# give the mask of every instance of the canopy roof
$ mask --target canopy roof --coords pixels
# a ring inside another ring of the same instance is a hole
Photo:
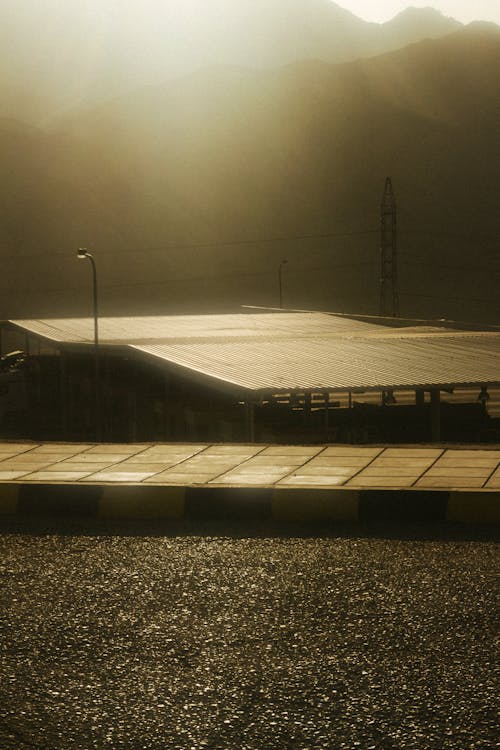
[[[269,392],[365,390],[500,384],[500,332],[455,330],[434,326],[392,327],[324,313],[290,312],[223,315],[109,317],[99,318],[100,344],[104,347],[124,347],[140,352],[166,367],[178,367],[214,381],[257,393]],[[94,341],[94,322],[92,318],[22,320],[8,321],[14,327],[63,347],[70,345],[86,347]]]

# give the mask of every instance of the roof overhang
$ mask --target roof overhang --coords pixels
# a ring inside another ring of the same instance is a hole
[[[274,394],[296,392],[359,392],[418,389],[427,390],[500,385],[500,332],[452,330],[429,326],[391,327],[319,313],[287,313],[202,316],[149,316],[137,318],[99,318],[100,349],[105,352],[144,358],[160,367],[211,387],[261,398]],[[93,318],[8,321],[9,326],[30,336],[34,336],[62,351],[89,351],[93,344]]]

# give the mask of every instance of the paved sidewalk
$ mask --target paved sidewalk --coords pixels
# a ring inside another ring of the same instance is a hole
[[[500,491],[500,447],[457,446],[452,448],[441,446],[396,447],[343,445],[318,446],[243,444],[101,444],[5,442],[0,444],[0,483],[29,483],[87,485],[143,485],[197,487],[253,487],[339,489],[410,489],[423,490]]]

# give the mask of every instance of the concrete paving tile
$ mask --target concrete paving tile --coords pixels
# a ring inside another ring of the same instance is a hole
[[[170,467],[169,465],[162,462],[160,463],[154,463],[136,462],[135,457],[129,461],[121,462],[121,463],[109,466],[106,470],[111,472],[122,471],[129,471],[141,473],[146,472],[156,473],[161,472]],[[102,465],[97,467],[94,471],[102,471]]]
[[[24,471],[6,471],[0,470],[0,481],[9,481],[14,480],[27,474],[30,472]]]
[[[30,452],[34,454],[43,453],[53,453],[69,455],[89,450],[94,444],[72,443],[46,443],[35,448]]]
[[[66,457],[59,454],[52,454],[47,453],[43,454],[35,454],[31,451],[19,454],[8,460],[21,464],[35,462],[40,462],[45,464],[58,462]]]
[[[465,487],[481,488],[484,483],[484,481],[479,478],[473,477],[463,477],[454,475],[453,478],[447,477],[430,477],[426,476],[420,479],[415,485],[416,488],[420,487],[437,488],[444,487],[452,489]]]
[[[448,458],[444,457],[438,460],[435,465],[437,467],[446,467],[451,469],[472,468],[488,468],[491,470],[497,466],[498,462],[495,458],[481,458],[465,457],[461,459]]]
[[[431,477],[446,476],[452,479],[457,476],[483,477],[485,481],[489,476],[491,472],[488,468],[483,468],[479,467],[477,468],[463,467],[463,466],[456,470],[448,467],[444,467],[437,465],[432,467],[425,473],[425,477]]]
[[[183,462],[194,457],[198,454],[193,452],[185,453],[169,453],[151,452],[147,451],[147,452],[135,455],[134,458],[137,462],[164,462],[166,465]]]
[[[337,466],[325,465],[318,467],[311,462],[297,469],[296,474],[305,475],[342,476],[350,477],[358,471],[358,467],[348,466],[350,467],[342,466]]]
[[[207,460],[203,461],[195,461],[190,460],[174,465],[172,469],[180,473],[222,473],[238,466],[238,462],[230,461],[211,461]]]
[[[67,462],[73,461],[77,458],[78,462],[85,463],[95,463],[108,465],[126,460],[130,457],[129,454],[107,453],[102,454],[85,452],[77,455],[77,457],[66,458],[61,464],[65,464]]]
[[[3,462],[9,459],[15,458],[19,455],[17,452],[11,453],[4,452],[0,453],[0,466],[1,466]]]
[[[431,466],[433,462],[433,459],[425,458],[409,458],[387,457],[382,456],[375,459],[371,466],[382,467],[406,467],[418,471],[422,471]]]
[[[61,471],[62,472],[50,471],[37,471],[24,476],[22,481],[45,482],[75,482],[84,477],[88,476],[89,472]]]
[[[170,484],[181,486],[186,486],[196,484],[205,484],[215,476],[211,474],[191,473],[181,474],[173,472],[162,472],[162,473],[154,475],[145,480],[145,483]]]
[[[262,445],[247,445],[243,444],[233,445],[226,445],[223,444],[219,445],[213,445],[203,451],[203,456],[220,455],[232,455],[240,457],[249,457],[255,455],[263,450],[264,446]]]
[[[110,453],[114,454],[118,453],[123,454],[128,454],[137,453],[148,448],[150,444],[106,444],[100,443],[90,448],[87,453],[91,454],[94,453],[103,454]]]
[[[414,477],[416,480],[423,472],[408,469],[405,467],[380,467],[373,465],[371,465],[361,472],[360,472],[358,476],[373,476],[375,477],[380,476],[385,477],[389,476],[394,477]]]
[[[275,484],[281,475],[264,473],[260,474],[229,474],[213,479],[209,484],[243,486],[267,486]]]
[[[123,472],[101,471],[87,476],[85,481],[93,482],[141,482],[148,477],[152,476],[152,472]]]
[[[406,448],[386,448],[383,453],[383,457],[404,457],[408,456],[414,458],[418,458],[418,457],[434,459],[438,457],[443,451],[444,449],[420,448],[404,447]]]
[[[277,457],[257,456],[239,464],[245,472],[249,469],[253,470],[256,468],[264,470],[264,472],[273,468],[283,468],[284,471],[287,466],[289,471],[302,465],[303,461],[296,461],[294,456],[289,458],[281,456]]]
[[[232,461],[235,466],[255,457],[257,455],[254,453],[228,454],[220,453],[222,454],[209,454],[205,451],[200,455],[193,457],[195,458],[210,460],[216,459],[221,460],[228,460]]]
[[[22,455],[26,457],[27,461],[31,456],[31,460],[40,460],[45,462],[49,462],[54,464],[62,462],[66,460],[70,457],[78,457],[79,454],[71,455],[70,456],[66,453],[53,453],[43,452],[37,453],[33,451],[29,451],[31,452]]]
[[[368,459],[373,458],[381,453],[384,449],[381,447],[369,447],[352,445],[354,446],[332,446],[325,448],[321,454],[321,457],[334,456],[347,456],[364,458]]]
[[[40,470],[45,468],[50,465],[50,462],[44,461],[18,462],[17,460],[8,460],[0,464],[2,471],[17,471],[30,472]]]
[[[267,455],[259,454],[244,461],[245,465],[249,464],[265,466],[280,465],[291,465],[300,466],[310,461],[311,460],[309,456],[302,456],[298,454],[292,455]]]
[[[340,456],[336,457],[332,456],[324,457],[322,453],[321,455],[312,459],[308,463],[307,465],[321,467],[332,466],[353,467],[362,468],[370,462],[371,458],[350,456]]]
[[[192,454],[172,454],[151,453],[147,452],[145,453],[135,454],[127,460],[132,460],[136,463],[163,463],[166,467],[186,460],[192,457]]]
[[[240,456],[222,455],[206,455],[204,451],[202,453],[191,456],[184,460],[185,462],[195,464],[223,463],[236,465],[246,460]]]
[[[0,443],[0,453],[9,452],[15,453],[19,453],[25,451],[38,447],[39,443],[21,443],[9,442]]]
[[[106,467],[102,465],[97,465],[97,469],[94,469],[94,472],[119,473],[127,472],[140,473],[156,473],[164,470],[169,467],[162,463],[149,464],[137,463],[127,461],[125,462],[121,462],[117,464],[112,464]]]
[[[476,450],[472,449],[447,449],[443,457],[444,458],[456,458],[461,459],[465,458],[488,459],[495,460],[500,463],[500,450],[490,450],[480,449]]]
[[[347,486],[354,486],[368,488],[390,487],[391,488],[408,487],[412,485],[415,477],[406,477],[402,476],[398,477],[390,476],[363,476],[359,475],[347,482]]]
[[[64,471],[93,473],[94,472],[101,471],[108,467],[108,463],[95,463],[77,460],[80,457],[76,455],[75,460],[69,459],[65,461],[54,464],[50,464],[44,465],[47,470],[54,471]],[[110,466],[114,466],[111,462]]]
[[[279,456],[292,456],[305,457],[306,459],[315,455],[323,450],[323,446],[290,446],[285,445],[281,446],[271,446],[265,449],[260,455]]]
[[[144,450],[141,455],[145,455],[146,453],[163,454],[167,455],[171,454],[194,455],[210,447],[208,444],[186,444],[173,443],[169,444],[159,444],[151,445]]]
[[[316,487],[321,486],[326,487],[343,486],[349,477],[342,476],[309,475],[299,474],[287,477],[281,480],[278,484],[281,486],[305,486]]]
[[[240,467],[236,467],[224,473],[230,473],[233,475],[239,474],[248,475],[253,475],[257,474],[264,475],[278,475],[285,476],[293,471],[297,468],[295,465],[263,466],[250,466],[245,464]]]

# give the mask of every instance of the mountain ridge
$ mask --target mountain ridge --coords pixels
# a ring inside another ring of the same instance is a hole
[[[73,248],[93,245],[98,263],[103,313],[231,310],[239,303],[276,304],[276,268],[286,256],[286,305],[371,313],[377,313],[379,204],[385,176],[392,175],[399,208],[402,313],[424,317],[460,317],[466,302],[446,302],[446,298],[496,298],[497,277],[453,270],[497,251],[500,172],[500,147],[497,136],[500,104],[500,30],[472,25],[439,40],[426,41],[371,59],[337,65],[307,61],[268,71],[213,68],[208,79],[201,71],[181,81],[146,88],[68,120],[50,132],[30,129],[0,134],[0,167],[5,178],[2,188],[0,236],[5,272],[2,292],[3,318],[85,312],[85,284],[79,284]],[[498,304],[482,309],[471,308],[469,316],[499,316]]]
[[[416,18],[422,18],[422,30],[415,32],[416,22],[406,23],[404,14],[382,26],[361,19],[330,0],[239,0],[237,5],[227,0],[197,1],[187,6],[171,0],[158,5],[158,0],[143,0],[141,17],[132,15],[133,3],[124,1],[118,6],[103,0],[99,13],[90,14],[92,6],[68,0],[63,7],[55,0],[48,0],[34,13],[27,13],[31,6],[27,0],[4,0],[0,6],[1,114],[42,123],[84,102],[91,105],[141,85],[152,84],[218,63],[268,68],[305,58],[317,58],[334,63],[368,57],[418,41],[422,35],[441,36],[456,29],[458,21],[416,10]]]

